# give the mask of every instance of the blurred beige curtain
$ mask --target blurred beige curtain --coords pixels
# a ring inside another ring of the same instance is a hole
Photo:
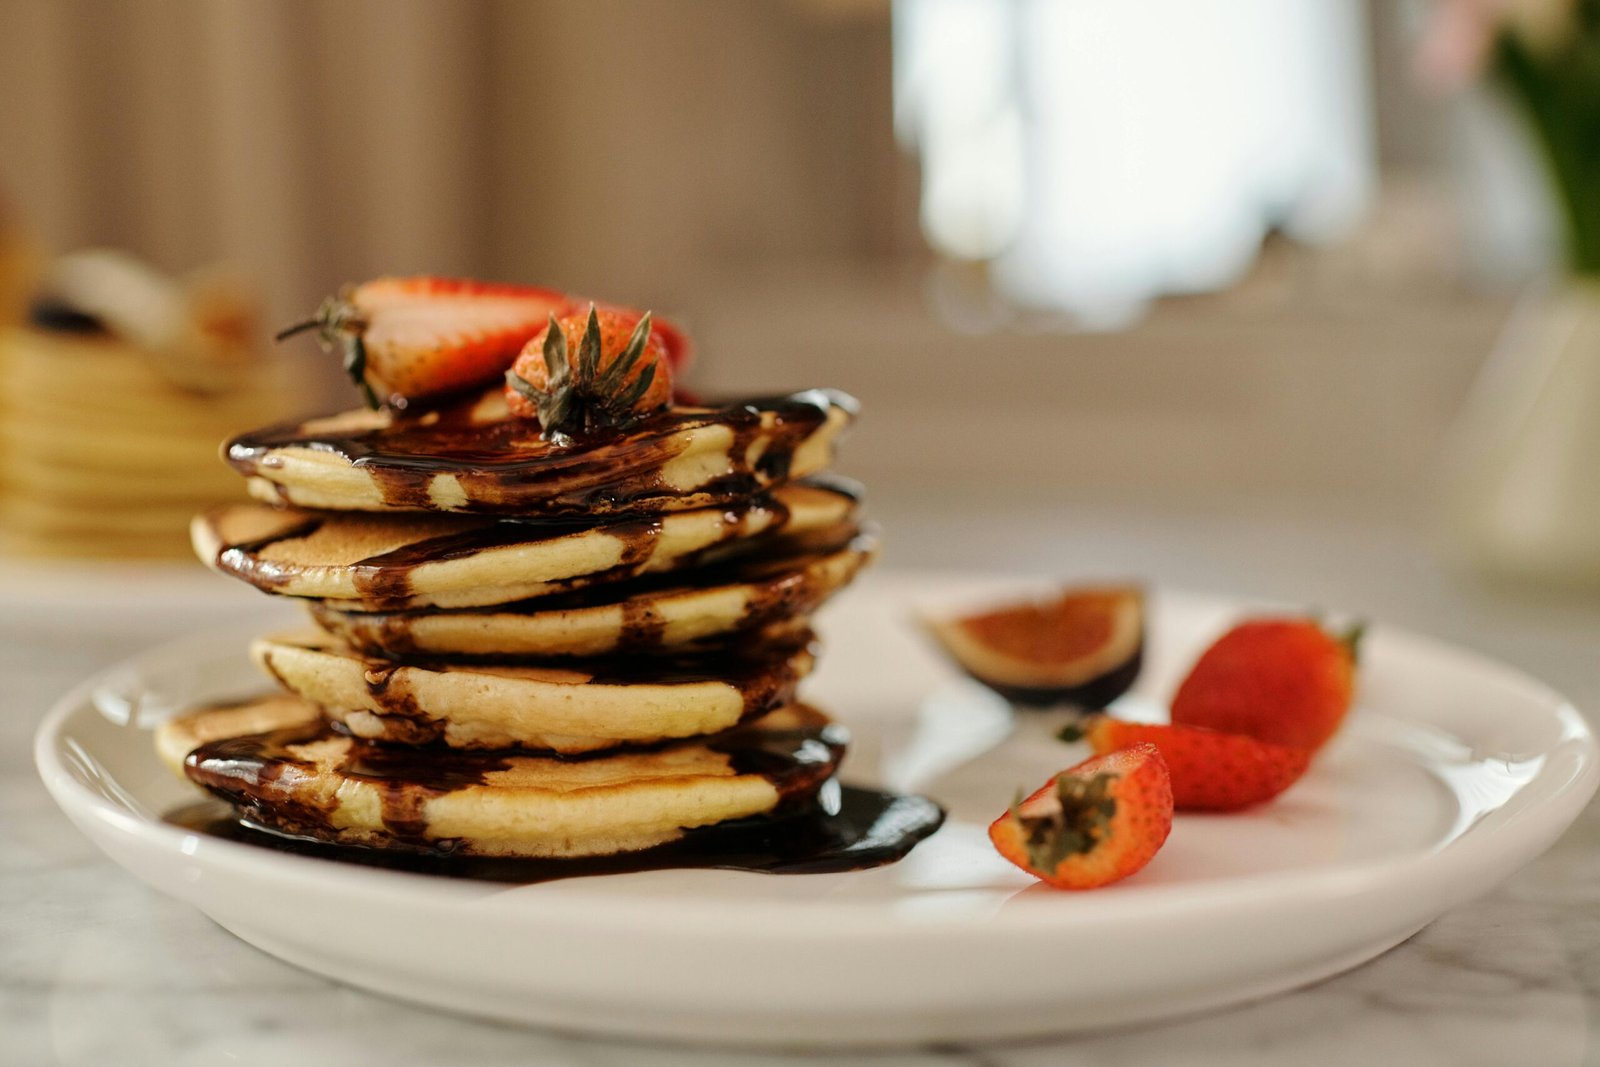
[[[329,4],[262,0],[6,1],[0,8],[0,88],[8,102],[0,114],[0,188],[20,205],[24,219],[56,250],[92,243],[123,245],[177,270],[220,257],[237,261],[258,277],[275,308],[306,306],[330,276],[343,278],[367,261],[441,270],[465,270],[484,224],[474,199],[457,193],[467,186],[485,111],[473,102],[482,81],[473,63],[485,23],[483,7],[414,0],[344,0]]]
[[[96,244],[119,244],[176,271],[228,257],[262,283],[274,316],[294,314],[343,281],[384,271],[465,272],[549,282],[668,306],[705,267],[780,256],[862,257],[914,242],[914,221],[884,209],[907,198],[890,131],[888,26],[881,5],[841,18],[812,3],[751,4],[738,0],[539,0],[0,0],[0,191],[51,251]]]

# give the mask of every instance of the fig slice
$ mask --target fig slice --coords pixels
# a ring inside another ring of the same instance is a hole
[[[1013,703],[1037,706],[1068,704],[1090,709],[1103,707],[1127,691],[1138,677],[1144,646],[1144,592],[1137,586],[1066,587],[1051,599],[1011,603],[966,616],[928,620],[927,625],[938,643],[967,673]]]

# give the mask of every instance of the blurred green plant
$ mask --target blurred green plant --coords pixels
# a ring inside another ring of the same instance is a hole
[[[1537,37],[1519,31],[1513,24],[1503,24],[1496,35],[1492,60],[1494,73],[1525,116],[1542,155],[1562,217],[1568,267],[1577,274],[1600,274],[1600,0],[1575,0],[1568,9],[1561,33]]]

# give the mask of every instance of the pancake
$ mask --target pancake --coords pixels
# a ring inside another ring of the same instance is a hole
[[[323,720],[317,707],[289,693],[276,692],[236,702],[215,704],[165,721],[154,730],[155,747],[161,761],[179,777],[185,777],[184,760],[188,754],[207,742],[294,727],[298,728],[320,724]]]
[[[501,856],[564,857],[605,855],[647,848],[679,839],[687,829],[772,813],[811,798],[837,767],[848,738],[815,709],[795,704],[717,737],[578,760],[518,753],[469,753],[384,746],[341,735],[324,723],[304,723],[265,733],[208,741],[187,755],[186,772],[190,778],[238,807],[245,820],[280,832],[343,844]],[[191,717],[195,732],[211,732],[205,711]]]
[[[797,684],[811,669],[814,655],[805,645],[776,646],[697,657],[631,657],[539,663],[467,664],[420,660],[393,661],[364,656],[320,632],[257,639],[250,648],[253,659],[285,688],[324,707],[327,715],[361,738],[408,744],[442,743],[455,748],[531,748],[572,754],[722,731],[789,702]]]
[[[190,552],[184,528],[193,513],[193,505],[154,504],[123,500],[74,501],[7,482],[0,491],[0,553],[44,557],[68,557],[72,556],[181,558]]]
[[[316,601],[309,607],[319,627],[367,654],[383,656],[585,656],[681,649],[792,625],[805,626],[811,613],[855,576],[877,551],[877,540],[870,534],[859,534],[842,548],[728,562],[720,565],[640,579],[619,586],[535,600],[492,611],[469,610],[361,613],[342,610],[335,601]]]
[[[845,394],[815,389],[779,398],[743,401],[720,407],[678,407],[644,418],[622,435],[558,445],[542,440],[537,422],[511,416],[499,388],[471,401],[419,415],[361,410],[248,433],[232,440],[225,448],[227,462],[249,479],[252,496],[272,502],[335,510],[468,512],[477,514],[582,517],[689,510],[740,501],[768,487],[823,470],[832,459],[835,441],[855,416],[856,402]]]
[[[832,484],[791,484],[736,506],[610,520],[591,525],[496,520],[463,516],[320,513],[247,504],[218,507],[196,516],[190,532],[200,559],[272,593],[349,602],[354,610],[387,610],[420,607],[472,607],[508,603],[650,572],[665,571],[704,561],[713,550],[743,546],[758,535],[806,536],[851,522],[857,500],[849,488]]]
[[[195,511],[237,489],[236,475],[216,461],[217,442],[229,433],[283,409],[279,374],[258,367],[240,371],[225,391],[200,394],[177,384],[160,370],[159,355],[103,334],[77,334],[30,328],[0,329],[0,555],[174,557],[188,551],[182,531]]]

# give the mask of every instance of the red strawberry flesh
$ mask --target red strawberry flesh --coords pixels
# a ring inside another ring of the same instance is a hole
[[[1235,811],[1261,804],[1279,795],[1303,775],[1310,763],[1311,751],[1267,743],[1247,736],[1226,734],[1197,727],[1132,723],[1094,715],[1083,726],[1081,731],[1096,753],[1104,753],[1142,742],[1152,744],[1161,752],[1170,773],[1175,809],[1199,811]]]
[[[1217,640],[1198,660],[1173,697],[1171,718],[1174,724],[1198,726],[1229,733],[1244,734],[1267,742],[1315,751],[1339,729],[1353,697],[1356,635],[1342,638],[1327,633],[1312,619],[1255,619],[1240,623]]]
[[[994,821],[988,834],[1001,855],[1027,872],[1060,889],[1093,889],[1132,875],[1148,864],[1170,834],[1173,806],[1170,779],[1160,752],[1152,745],[1141,743],[1086,761],[1068,769]]]

